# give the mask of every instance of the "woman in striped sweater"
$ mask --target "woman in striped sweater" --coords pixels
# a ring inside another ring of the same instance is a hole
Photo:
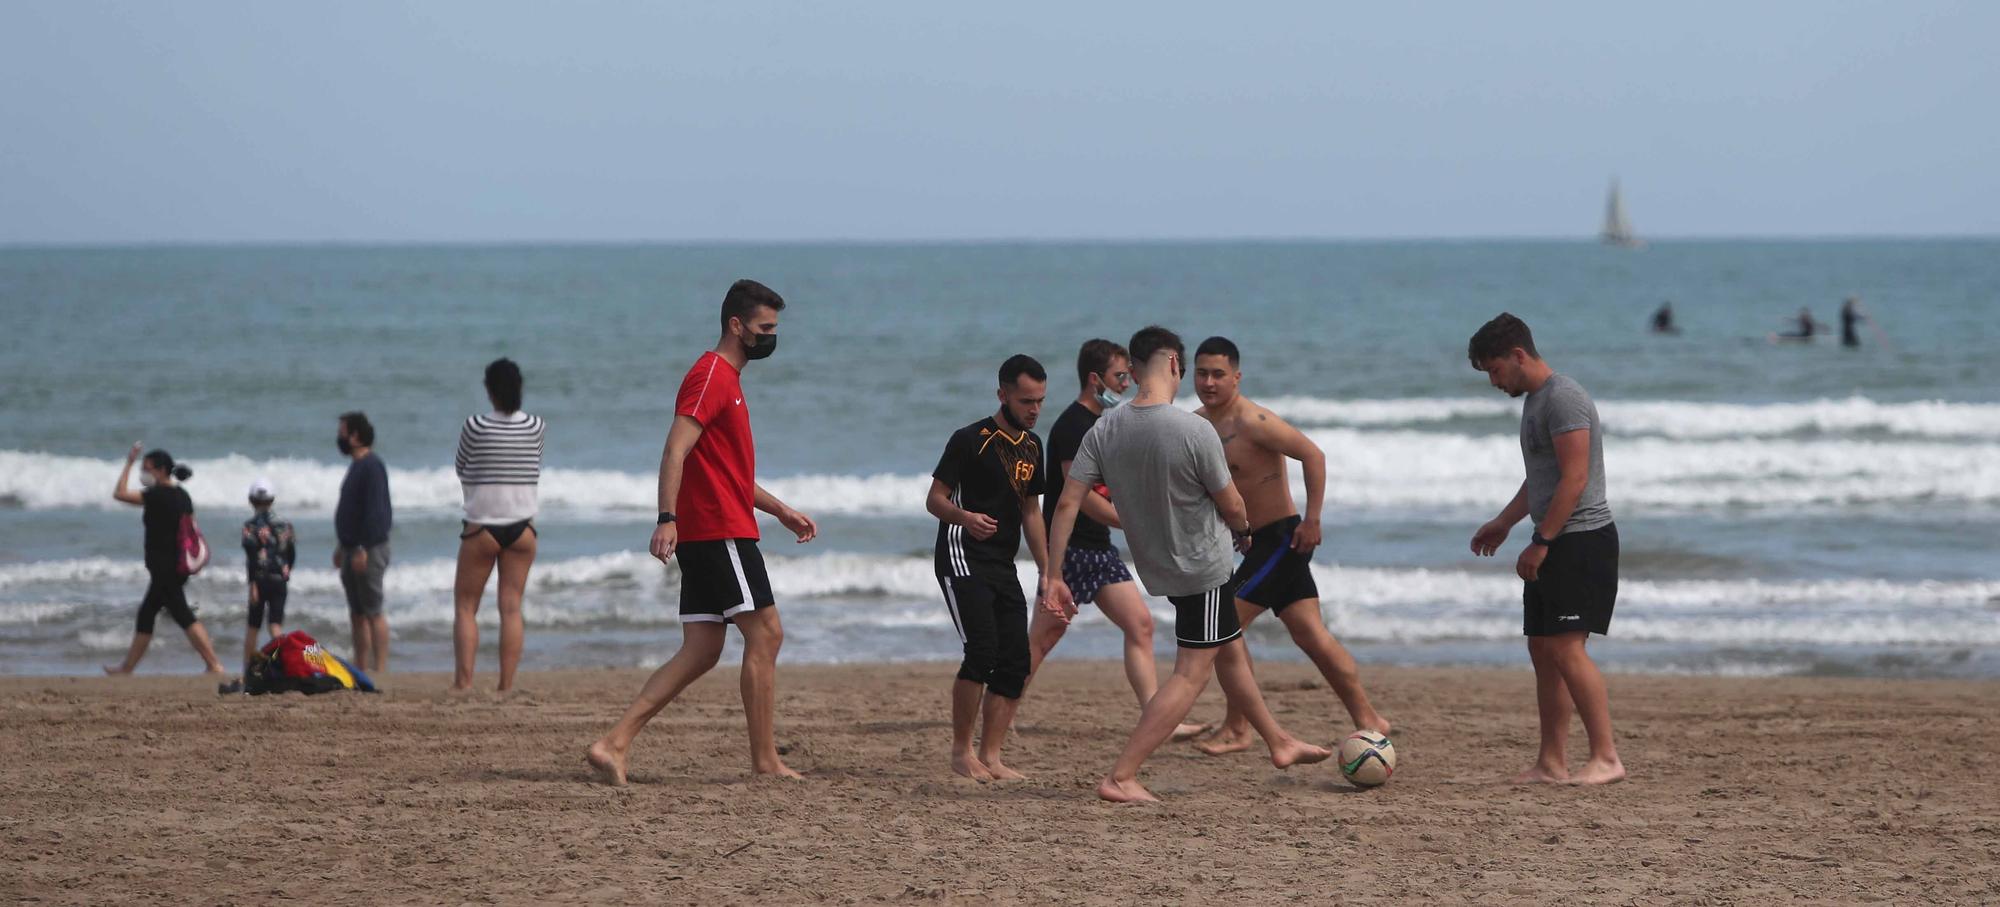
[[[496,562],[499,568],[500,652],[499,691],[511,690],[523,647],[522,597],[537,550],[537,535],[532,523],[537,510],[537,489],[544,439],[544,423],[540,418],[521,412],[522,376],[517,364],[503,357],[487,366],[484,383],[495,412],[470,417],[464,424],[457,451],[456,468],[464,493],[465,514],[456,574],[454,635],[455,671],[453,690],[464,691],[471,689],[478,644],[477,611]]]

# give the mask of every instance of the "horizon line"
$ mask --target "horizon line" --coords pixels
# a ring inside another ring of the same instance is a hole
[[[0,241],[0,251],[39,251],[209,248],[491,248],[548,247],[587,248],[771,246],[1021,246],[1062,245],[1280,245],[1514,243],[1604,245],[1598,237],[1560,234],[1422,236],[1412,235],[1369,236],[1252,235],[1240,236],[1110,236],[1036,237],[1014,236],[904,238],[899,237],[665,238],[586,238],[453,239],[431,238],[339,239],[280,238],[276,239],[143,239],[90,241],[62,240]],[[1778,243],[2000,241],[2000,233],[1860,233],[1774,234],[1682,234],[1641,237],[1641,248],[1622,251],[1642,252],[1644,245],[1727,242],[1774,242]]]

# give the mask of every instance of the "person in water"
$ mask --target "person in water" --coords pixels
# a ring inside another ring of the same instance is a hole
[[[1651,320],[1651,331],[1657,334],[1676,335],[1680,332],[1675,320],[1672,301],[1665,301],[1653,314]]]
[[[1775,339],[1798,341],[1810,341],[1817,333],[1819,326],[1807,307],[1802,307],[1795,317],[1796,325],[1796,330],[1772,335]]]
[[[193,476],[190,467],[178,465],[166,451],[157,449],[144,454],[140,482],[143,490],[133,490],[129,484],[134,465],[140,461],[141,444],[133,444],[114,490],[115,500],[143,508],[144,561],[150,581],[137,615],[135,634],[121,664],[103,668],[106,674],[123,675],[132,673],[152,643],[156,617],[163,608],[186,635],[191,646],[202,659],[208,674],[220,675],[226,672],[214,652],[210,637],[186,599],[185,586],[190,576],[181,570],[180,528],[184,517],[195,512],[190,496],[178,483]]]
[[[1858,297],[1848,297],[1844,302],[1840,311],[1842,345],[1848,348],[1858,348],[1861,344],[1857,328],[1860,322],[1869,320],[1867,315],[1861,311]]]

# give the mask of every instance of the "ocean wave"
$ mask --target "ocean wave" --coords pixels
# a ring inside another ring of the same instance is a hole
[[[1597,400],[1606,434],[1693,439],[1779,438],[1806,435],[1847,436],[1859,435],[1946,440],[2000,440],[2000,404],[1925,401],[1885,403],[1854,395],[1849,398],[1757,404],[1740,404],[1669,400]],[[1400,428],[1433,426],[1467,420],[1518,419],[1521,403],[1496,393],[1490,397],[1341,400],[1300,396],[1282,396],[1259,401],[1286,419],[1304,427]]]
[[[1618,638],[1724,646],[1750,644],[2000,646],[2000,621],[1994,621],[1991,602],[2000,599],[2000,580],[1897,582],[1871,579],[1739,580],[1627,580],[1621,585],[1614,631]],[[1410,642],[1510,639],[1519,635],[1519,581],[1500,568],[1477,571],[1320,565],[1313,566],[1330,629],[1357,641]],[[805,557],[768,556],[773,592],[801,622],[795,627],[950,630],[928,557],[831,553]],[[677,621],[678,572],[635,550],[537,563],[530,579],[526,616],[532,626],[659,626]],[[146,579],[142,566],[92,559],[0,566],[0,627],[65,625],[83,620],[125,620]],[[441,628],[451,623],[454,561],[438,559],[390,567],[386,579],[389,614],[399,626]],[[292,585],[295,612],[339,612],[340,592],[336,573],[325,568],[296,571]],[[244,592],[240,574],[222,564],[190,582],[190,596],[199,603],[241,602]],[[1024,590],[1034,587],[1034,565],[1023,561],[1017,566]],[[1155,616],[1168,626],[1173,614],[1164,600],[1152,599]],[[489,588],[481,622],[496,621]],[[1101,623],[1102,617],[1086,606],[1081,624]],[[38,592],[61,598],[57,603],[32,601]]]
[[[1615,439],[1604,446],[1613,512],[1628,506],[1674,510],[1741,508],[1808,510],[1884,504],[1988,504],[2000,502],[2000,443],[1948,443],[1927,439],[1797,438],[1679,438],[1645,436]],[[1328,455],[1328,512],[1395,512],[1414,509],[1488,510],[1506,501],[1523,477],[1517,436],[1513,432],[1472,435],[1349,427],[1305,430]],[[324,517],[336,503],[345,465],[302,460],[256,460],[232,454],[218,459],[190,461],[197,474],[186,486],[201,510],[233,514],[244,512],[243,490],[260,475],[276,482],[280,512],[297,517]],[[866,475],[803,475],[764,477],[760,483],[783,500],[815,516],[927,518],[921,505],[930,477],[919,473]],[[117,509],[108,488],[120,465],[108,460],[0,450],[0,498],[30,509]],[[545,512],[587,519],[652,512],[657,484],[654,472],[552,469],[543,472],[539,496]],[[459,481],[451,468],[390,468],[395,506],[400,514],[455,514],[462,503]],[[1294,493],[1305,490],[1292,463]]]

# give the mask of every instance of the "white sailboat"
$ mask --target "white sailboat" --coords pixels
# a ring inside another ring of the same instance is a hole
[[[1604,224],[1599,238],[1604,244],[1627,248],[1637,248],[1643,244],[1633,232],[1629,221],[1625,213],[1618,182],[1614,179],[1611,183],[1608,196]]]

